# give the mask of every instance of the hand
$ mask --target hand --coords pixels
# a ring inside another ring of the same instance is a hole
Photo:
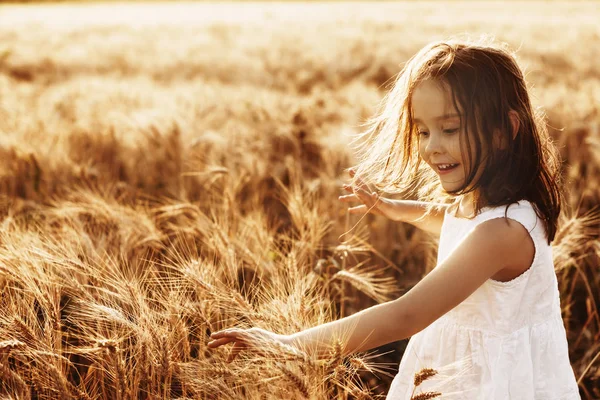
[[[343,202],[354,202],[358,201],[363,203],[362,205],[351,207],[347,210],[353,214],[363,214],[368,212],[386,217],[392,219],[393,207],[389,201],[389,200],[379,196],[376,192],[372,191],[364,181],[359,177],[355,177],[356,185],[353,186],[346,184],[342,186],[344,189],[352,194],[339,196],[339,200]],[[351,178],[354,178],[356,173],[355,169],[351,168],[349,172]]]
[[[227,359],[227,363],[233,361],[242,350],[251,349],[264,353],[268,350],[269,344],[273,345],[278,343],[286,345],[290,345],[289,336],[281,335],[259,328],[255,327],[248,329],[232,328],[212,333],[210,336],[213,340],[208,343],[208,348],[215,348],[228,343],[233,342],[234,344]]]

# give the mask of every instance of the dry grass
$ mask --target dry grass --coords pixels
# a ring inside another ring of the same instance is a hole
[[[345,169],[354,163],[347,139],[374,110],[388,82],[406,59],[428,41],[463,32],[494,34],[517,49],[533,88],[534,103],[547,109],[552,134],[563,154],[567,210],[555,243],[555,257],[572,364],[584,398],[599,398],[600,291],[598,213],[585,214],[598,206],[600,198],[600,70],[596,62],[600,57],[600,13],[594,3],[422,3],[376,4],[150,4],[0,6],[0,322],[0,395],[28,399],[81,398],[374,399],[386,392],[401,354],[399,343],[381,347],[379,356],[360,354],[345,358],[334,348],[329,360],[317,361],[289,349],[276,349],[264,356],[245,352],[231,366],[224,363],[229,349],[207,350],[209,333],[233,325],[290,333],[346,315],[407,291],[433,263],[432,238],[410,227],[370,216],[345,235],[356,222],[337,201]]]

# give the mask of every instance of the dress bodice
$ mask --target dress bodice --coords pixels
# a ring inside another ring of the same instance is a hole
[[[558,287],[553,262],[552,247],[548,244],[544,225],[528,201],[521,201],[517,204],[492,208],[485,208],[472,219],[456,217],[450,213],[446,213],[440,237],[437,265],[441,264],[476,226],[491,219],[507,217],[518,222],[526,228],[532,239],[535,249],[534,258],[530,267],[523,273],[511,281],[502,282],[489,279],[464,301],[444,316],[463,326],[471,326],[500,334],[506,334],[522,328],[543,322],[551,315],[560,315],[560,307]]]

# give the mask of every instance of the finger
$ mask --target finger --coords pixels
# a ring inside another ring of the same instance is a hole
[[[356,169],[353,167],[352,167],[349,169],[349,173],[350,177],[354,177],[354,176],[356,173]]]
[[[375,192],[367,192],[366,190],[362,190],[358,192],[357,191],[357,196],[360,201],[370,208],[373,207],[378,207],[378,204],[380,201],[379,195]]]
[[[343,202],[357,201],[358,199],[358,197],[354,194],[351,194],[347,195],[342,195],[337,198]]]
[[[354,188],[350,185],[343,185],[342,188],[348,192],[352,193],[354,192]]]
[[[371,191],[369,187],[366,183],[367,182],[363,181],[360,177],[357,177],[355,182],[357,187],[370,192]]]
[[[215,348],[231,342],[235,340],[234,338],[229,337],[225,337],[217,340],[213,340],[206,345],[210,348]]]
[[[373,193],[361,188],[360,188],[355,191],[355,193],[359,200],[366,204],[369,207],[375,204],[376,199],[373,195]]]
[[[359,193],[370,194],[371,192],[366,185],[358,185],[354,187],[354,193]]]
[[[216,339],[220,338],[226,335],[227,333],[227,331],[225,330],[220,330],[222,331],[212,332],[210,335],[211,338]]]
[[[353,193],[363,192],[368,193],[372,192],[371,191],[371,190],[366,184],[362,183],[356,183],[352,188]]]
[[[211,333],[210,337],[214,339],[218,339],[219,338],[238,334],[240,330],[235,328],[229,328],[231,329],[226,329],[219,331]]]
[[[367,211],[367,207],[364,205],[359,205],[361,206],[352,207],[348,209],[348,213],[349,212],[353,214],[357,214],[359,213],[363,214]]]

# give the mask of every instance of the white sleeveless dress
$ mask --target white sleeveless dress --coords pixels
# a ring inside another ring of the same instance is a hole
[[[518,277],[508,282],[488,280],[463,302],[410,339],[386,399],[391,400],[409,400],[414,390],[414,374],[423,368],[438,369],[438,374],[422,382],[413,394],[431,391],[442,392],[441,399],[529,400],[581,400],[569,358],[565,329],[561,316],[558,286],[553,263],[552,248],[548,245],[543,224],[527,200],[508,206],[507,217],[519,222],[529,231],[535,245],[535,255],[531,267]],[[458,218],[446,212],[441,231],[437,264],[443,262],[473,228],[484,221],[505,216],[506,206],[484,208],[474,219]]]

